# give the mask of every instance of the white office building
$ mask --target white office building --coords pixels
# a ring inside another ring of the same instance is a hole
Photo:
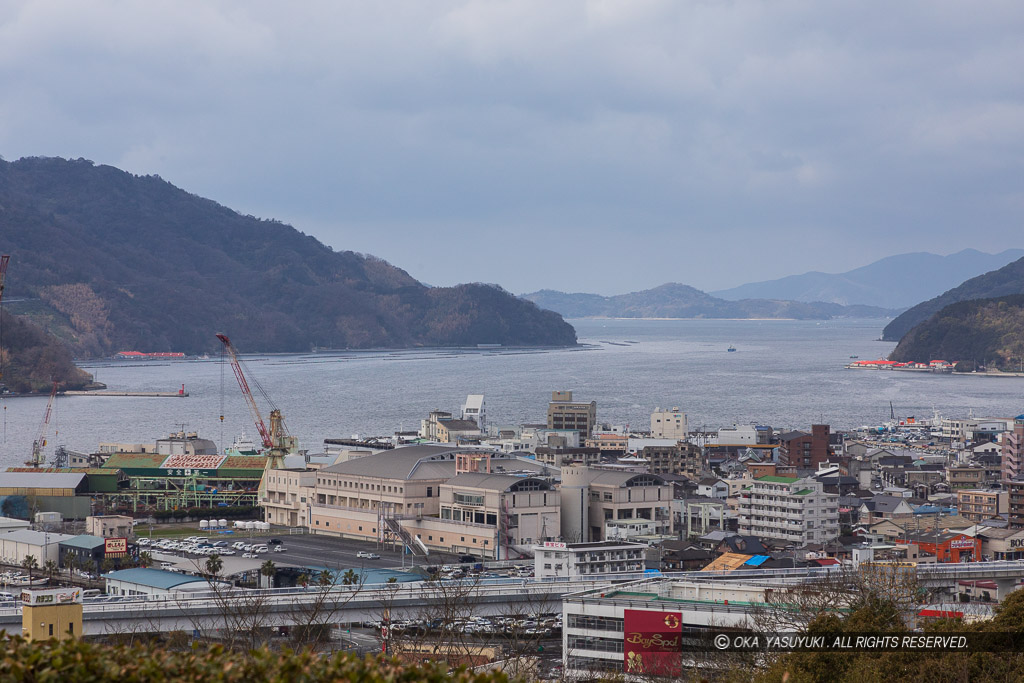
[[[547,542],[540,546],[534,546],[535,576],[538,579],[561,577],[573,578],[597,574],[634,573],[641,573],[645,571],[647,544],[618,541],[603,541],[591,543],[568,543]]]

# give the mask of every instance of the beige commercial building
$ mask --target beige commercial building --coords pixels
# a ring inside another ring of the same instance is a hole
[[[658,475],[572,466],[562,467],[562,481],[560,489],[562,501],[562,539],[573,542],[595,542],[603,540],[605,525],[608,520],[625,519],[645,519],[656,523],[655,532],[659,535],[670,535],[673,530],[673,516],[671,510],[674,487]]]
[[[547,429],[565,429],[578,431],[582,440],[586,439],[592,432],[596,423],[596,414],[597,406],[596,402],[574,402],[572,391],[554,391],[548,406],[547,417]]]
[[[399,535],[403,542],[415,544],[414,538],[428,548],[491,557],[504,553],[505,548],[522,543],[533,543],[559,535],[558,495],[549,482],[536,478],[549,470],[535,461],[489,450],[430,445],[419,445],[384,451],[313,471],[274,470],[268,473],[265,508],[267,522],[307,527],[311,532],[384,542]],[[449,519],[442,519],[442,502],[448,512]]]
[[[653,438],[686,439],[688,432],[687,417],[678,407],[674,407],[670,410],[655,409],[651,416],[651,433]]]

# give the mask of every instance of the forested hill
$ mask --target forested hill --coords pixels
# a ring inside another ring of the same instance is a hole
[[[898,341],[914,327],[945,307],[958,302],[972,300],[1007,296],[1024,293],[1024,257],[998,269],[970,279],[939,296],[912,307],[894,319],[884,328],[883,339],[890,341]]]
[[[83,160],[28,158],[13,162],[0,161],[0,249],[12,255],[5,296],[13,301],[9,311],[29,316],[70,344],[76,356],[106,356],[121,350],[202,352],[218,350],[217,331],[230,335],[243,352],[308,351],[312,347],[351,348],[477,345],[573,345],[575,330],[557,314],[518,299],[497,287],[475,284],[436,289],[421,284],[404,271],[374,257],[334,250],[280,222],[257,219],[188,193],[155,176],[138,176]]]
[[[20,393],[49,392],[53,381],[57,381],[59,390],[86,388],[92,381],[92,377],[74,365],[69,350],[57,340],[32,323],[20,317],[11,315],[0,309],[0,327],[2,342],[0,370],[3,374],[0,383],[11,392]]]
[[[972,369],[981,365],[1002,370],[1020,370],[1024,365],[1024,294],[1003,297],[965,301],[946,306],[926,321],[917,325],[906,334],[890,356],[890,360],[925,362],[934,359],[964,362],[958,369]]]

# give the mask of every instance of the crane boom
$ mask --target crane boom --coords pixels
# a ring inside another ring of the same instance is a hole
[[[57,392],[58,382],[54,380],[44,415],[43,421],[37,437],[33,443],[31,460],[25,464],[34,467],[40,467],[43,463],[42,450],[46,445],[46,436],[52,412],[53,403]]]
[[[270,449],[275,445],[261,415],[243,372],[236,352],[229,338],[223,334],[216,334],[217,338],[223,343],[230,359],[231,366],[261,438],[262,443],[265,448]]]

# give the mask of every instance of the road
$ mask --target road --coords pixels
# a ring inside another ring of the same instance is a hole
[[[370,542],[319,535],[305,534],[276,534],[276,535],[256,537],[266,543],[272,538],[280,540],[287,551],[280,553],[270,553],[270,559],[296,565],[312,567],[326,567],[332,569],[364,568],[375,569],[400,569],[403,565],[402,553],[391,550],[391,546],[384,548]],[[443,564],[459,564],[458,556],[444,553],[432,553],[427,557],[406,555],[404,559],[404,567]],[[377,561],[356,557],[359,551],[373,552],[382,556]],[[238,540],[244,540],[240,535]]]

